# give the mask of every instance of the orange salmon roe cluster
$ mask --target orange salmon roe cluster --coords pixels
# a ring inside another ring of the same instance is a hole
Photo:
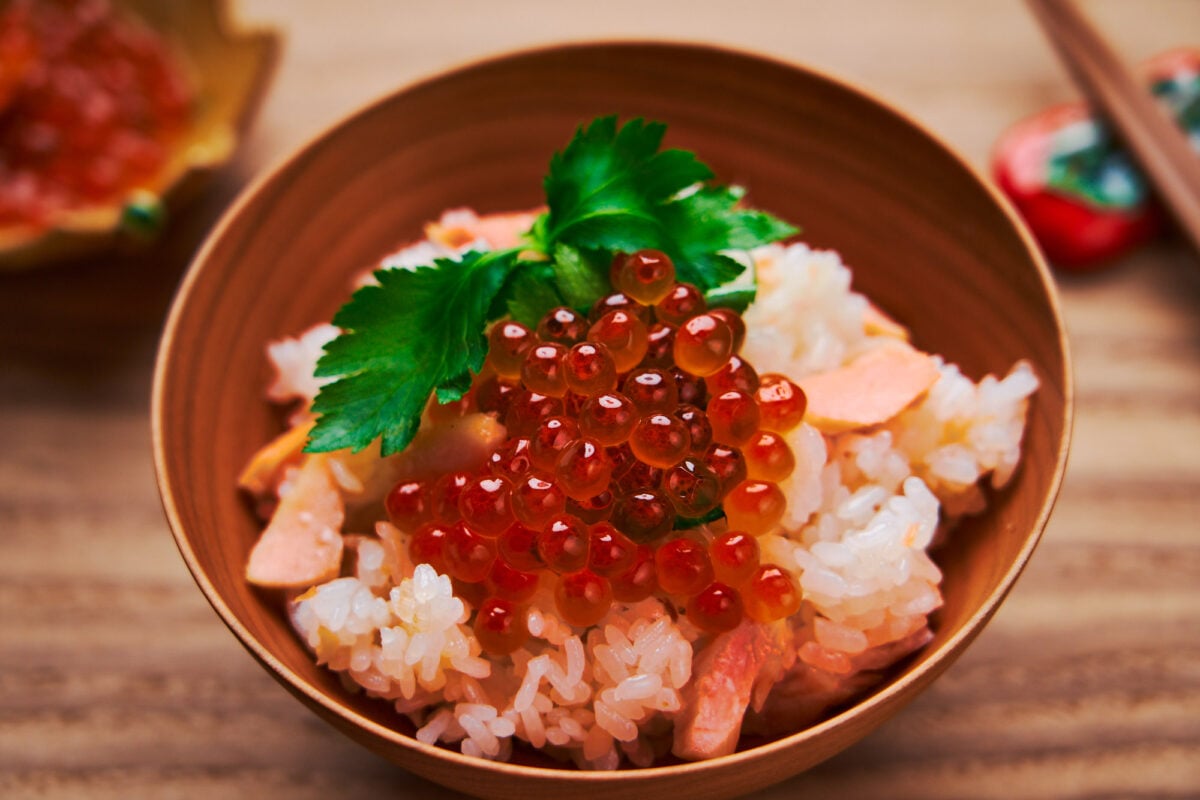
[[[496,414],[510,435],[478,473],[450,473],[432,481],[401,481],[389,494],[385,505],[393,524],[409,534],[410,557],[451,576],[460,595],[477,605],[475,632],[486,651],[504,655],[522,646],[530,634],[525,625],[527,606],[543,583],[552,589],[559,615],[571,625],[589,626],[601,620],[614,602],[634,602],[656,594],[669,599],[702,631],[732,630],[745,618],[765,622],[789,616],[800,608],[800,591],[786,569],[761,561],[757,538],[778,526],[787,506],[778,484],[794,470],[795,458],[782,435],[800,423],[807,405],[802,389],[782,375],[760,375],[738,353],[746,331],[741,317],[727,309],[708,309],[703,295],[693,286],[676,282],[673,262],[662,252],[646,250],[614,259],[611,278],[616,291],[598,301],[587,316],[567,308],[552,309],[533,330],[515,321],[500,321],[490,330],[488,362],[465,402],[432,409],[437,416],[479,411]],[[699,526],[724,514],[728,530],[714,537]]]

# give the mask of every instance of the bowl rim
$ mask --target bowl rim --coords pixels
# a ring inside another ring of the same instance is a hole
[[[1074,415],[1074,384],[1067,333],[1057,289],[1045,258],[1030,231],[1003,193],[953,147],[911,115],[867,89],[812,66],[780,56],[705,40],[641,37],[570,39],[499,51],[433,69],[345,113],[294,148],[256,177],[225,211],[194,256],[180,284],[167,317],[156,356],[151,399],[151,433],[156,479],[164,512],[179,551],[204,596],[242,645],[290,689],[327,713],[373,737],[441,761],[443,766],[481,768],[515,778],[538,780],[565,779],[593,784],[649,780],[658,777],[698,774],[722,766],[735,765],[802,744],[850,723],[861,711],[885,705],[913,684],[926,685],[952,664],[997,611],[1039,543],[1061,489],[1066,468]],[[989,596],[927,659],[831,717],[802,730],[727,755],[699,761],[605,771],[595,771],[486,761],[422,741],[370,719],[342,703],[335,702],[287,667],[239,621],[199,564],[168,486],[164,434],[166,376],[180,319],[203,264],[245,207],[295,162],[352,122],[407,93],[495,64],[550,53],[603,48],[651,48],[666,51],[685,51],[754,60],[808,75],[878,106],[914,129],[964,171],[996,204],[1019,237],[1038,276],[1054,322],[1062,360],[1063,430],[1046,494],[1027,538]]]

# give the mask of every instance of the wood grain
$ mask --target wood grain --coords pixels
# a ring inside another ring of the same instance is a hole
[[[1003,126],[1052,102],[1074,97],[1069,81],[1020,5],[927,0],[911,3],[749,2],[735,15],[725,3],[696,3],[685,13],[627,0],[584,6],[539,3],[326,3],[247,0],[240,5],[246,20],[281,25],[289,36],[275,87],[243,156],[167,239],[152,250],[35,274],[0,276],[0,535],[0,796],[19,798],[233,797],[350,798],[455,796],[392,766],[332,731],[277,686],[237,643],[196,590],[167,532],[154,487],[147,420],[151,364],[166,304],[187,260],[234,189],[349,109],[409,79],[477,55],[555,39],[624,34],[717,40],[803,61],[876,90],[944,136],[981,168]],[[940,798],[1193,797],[1200,793],[1200,471],[1200,279],[1191,253],[1169,241],[1139,252],[1105,275],[1059,280],[1077,375],[1077,412],[1072,457],[1062,495],[1039,549],[1001,611],[965,655],[914,703],[854,748],[759,797]],[[1200,5],[1166,0],[1133,4],[1112,0],[1082,4],[1130,61],[1142,60],[1200,29]]]

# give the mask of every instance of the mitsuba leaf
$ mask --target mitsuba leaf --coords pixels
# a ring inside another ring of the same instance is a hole
[[[797,229],[767,213],[738,207],[743,191],[738,187],[699,187],[661,207],[663,222],[671,234],[671,242],[665,250],[675,262],[676,273],[680,281],[692,283],[706,292],[731,281],[743,272],[743,265],[722,253],[727,250],[747,250],[785,238],[796,233]]]
[[[519,270],[515,271],[499,297],[503,299],[503,308],[491,317],[496,318],[506,315],[534,329],[540,320],[549,310],[563,304],[563,299],[555,287],[554,270],[549,263],[524,264]]]
[[[545,230],[545,244],[549,246],[561,242],[583,249],[632,252],[644,248],[662,248],[669,238],[658,213],[662,204],[688,187],[712,177],[712,172],[691,153],[680,150],[659,151],[666,125],[633,118],[618,130],[615,116],[597,118],[589,126],[581,127],[566,148],[553,156],[544,185],[549,209]]]
[[[458,399],[469,384],[469,373],[478,373],[486,354],[484,330],[491,303],[519,263],[515,249],[490,253],[469,252],[459,261],[439,259],[430,267],[379,270],[374,275],[378,283],[360,288],[332,320],[344,333],[328,344],[314,374],[338,379],[322,388],[312,408],[319,415],[306,450],[320,452],[349,448],[357,452],[381,436],[384,456],[400,451],[412,440],[431,392],[438,390],[439,401]]]
[[[586,310],[598,299],[612,290],[609,275],[608,262],[612,260],[596,254],[590,254],[570,245],[559,242],[554,249],[554,276],[560,292],[568,305],[580,310]]]

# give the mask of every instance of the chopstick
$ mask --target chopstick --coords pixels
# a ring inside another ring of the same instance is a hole
[[[1200,253],[1200,155],[1190,147],[1184,134],[1167,112],[1130,73],[1112,49],[1071,0],[1027,0],[1028,4],[1074,79],[1118,133],[1195,249]]]

